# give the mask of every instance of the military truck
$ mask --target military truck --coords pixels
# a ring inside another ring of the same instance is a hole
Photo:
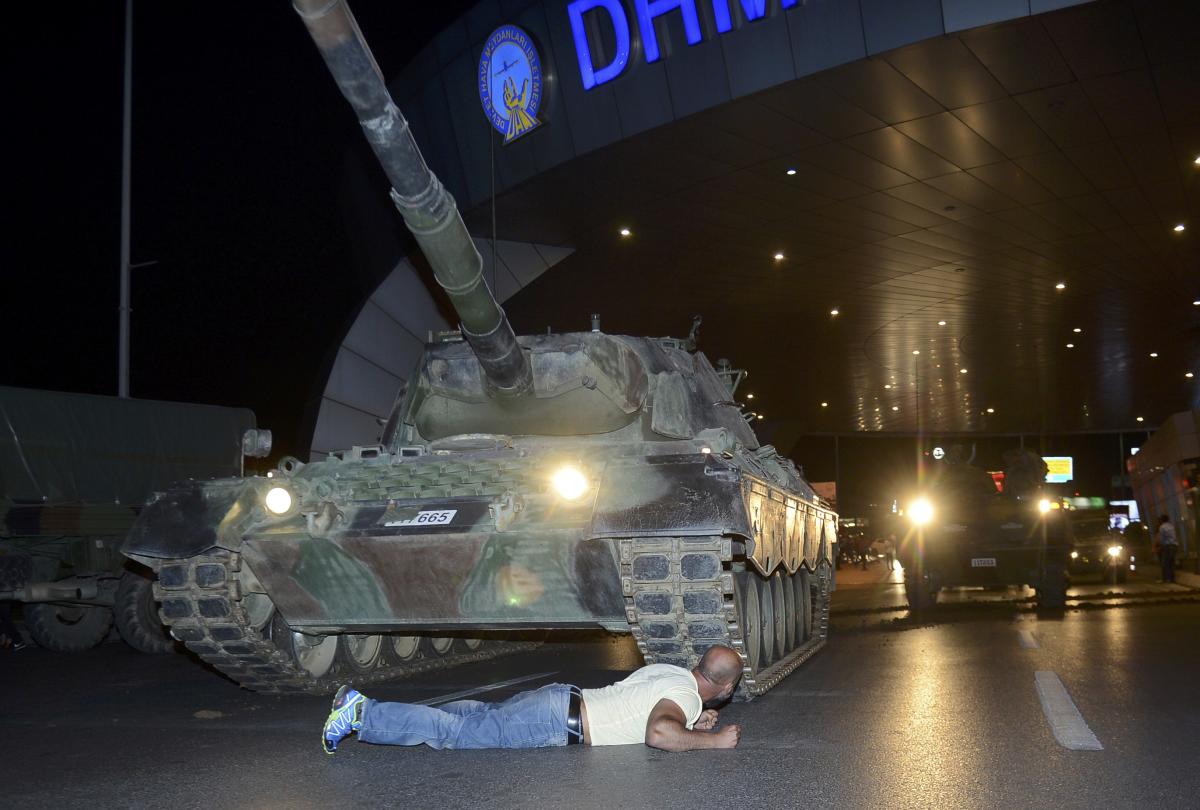
[[[251,452],[260,453],[263,434],[255,430],[254,414],[243,409],[0,387],[0,599],[24,603],[23,618],[37,644],[56,651],[81,651],[101,642],[115,622],[123,640],[143,652],[166,652],[174,646],[158,618],[151,587],[152,571],[123,557],[119,548],[149,494],[179,479],[240,475],[244,437],[249,435]]]
[[[1047,469],[1043,460],[1030,450],[1012,450],[1005,454],[1004,490],[998,491],[990,475],[961,456],[961,448],[953,448],[923,492],[907,505],[905,518],[909,524],[899,545],[898,557],[905,571],[905,590],[910,608],[918,613],[934,607],[939,589],[954,586],[976,586],[1029,585],[1036,589],[1039,607],[1058,608],[1065,604],[1072,533],[1064,511],[1041,491]]]
[[[743,695],[766,692],[821,647],[825,640],[837,516],[804,480],[792,462],[758,442],[733,394],[744,374],[719,361],[715,367],[696,347],[696,323],[687,339],[606,335],[595,318],[589,331],[517,337],[483,280],[482,264],[452,198],[425,164],[347,8],[338,2],[299,0],[296,7],[393,184],[392,198],[461,320],[460,329],[428,344],[376,444],[352,447],[313,464],[286,458],[269,477],[181,483],[155,496],[132,529],[124,553],[156,569],[162,618],[191,651],[248,689],[327,692],[346,676],[361,684],[519,650],[514,631],[600,627],[634,636],[646,661],[691,665],[715,642],[732,646],[744,659]]]

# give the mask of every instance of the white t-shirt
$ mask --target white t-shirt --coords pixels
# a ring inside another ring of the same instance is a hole
[[[695,678],[689,670],[669,664],[656,664],[643,667],[621,681],[600,689],[581,689],[588,719],[589,741],[591,745],[611,745],[645,743],[647,721],[652,711],[659,701],[665,698],[674,701],[683,712],[686,719],[686,727],[690,730],[702,712],[703,706]]]

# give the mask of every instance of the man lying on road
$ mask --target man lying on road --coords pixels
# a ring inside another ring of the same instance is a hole
[[[321,739],[326,752],[332,754],[342,739],[354,732],[362,742],[396,745],[427,745],[434,749],[503,748],[531,748],[580,744],[609,745],[641,743],[667,751],[736,747],[741,737],[740,727],[732,724],[717,729],[717,710],[704,707],[719,704],[729,699],[742,673],[743,661],[733,649],[719,645],[708,649],[694,670],[666,664],[644,666],[625,679],[602,689],[584,689],[562,684],[552,684],[518,694],[498,704],[463,699],[437,707],[370,700],[346,684],[338,690]]]

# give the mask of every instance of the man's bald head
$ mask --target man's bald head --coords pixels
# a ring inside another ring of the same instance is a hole
[[[707,650],[702,657],[697,667],[700,674],[714,685],[722,687],[733,685],[740,679],[743,669],[743,663],[740,655],[731,648],[723,645],[714,645]]]

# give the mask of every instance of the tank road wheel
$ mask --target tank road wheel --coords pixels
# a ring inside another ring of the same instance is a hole
[[[773,608],[773,628],[768,628],[768,631],[773,631],[773,638],[774,654],[772,660],[780,660],[789,652],[790,648],[787,637],[787,614],[784,590],[782,569],[777,569],[766,584],[769,589]]]
[[[793,583],[796,607],[797,635],[800,643],[804,643],[810,640],[813,634],[813,602],[811,585],[812,575],[807,569],[801,568],[797,573]]]
[[[430,649],[436,657],[443,657],[449,654],[454,646],[455,638],[451,637],[428,637],[427,641]]]
[[[734,578],[736,595],[739,605],[740,619],[744,641],[744,650],[751,672],[759,671],[762,658],[762,649],[763,645],[759,590],[757,577],[749,571],[737,572]]]
[[[755,582],[760,601],[760,623],[762,639],[762,664],[764,668],[776,661],[774,628],[775,622],[775,613],[770,582],[756,575],[751,575]]]
[[[271,633],[278,647],[290,656],[294,664],[308,676],[318,680],[331,672],[336,657],[339,644],[337,636],[306,635],[289,627],[279,613],[274,614],[271,624]]]
[[[392,636],[390,642],[392,654],[400,661],[403,662],[412,660],[417,657],[420,646],[421,637],[415,636]]]
[[[374,635],[345,634],[339,637],[344,660],[355,673],[371,672],[379,663],[383,647],[383,635]]]
[[[796,590],[794,585],[799,573],[789,575],[785,574],[780,570],[784,599],[786,650],[789,654],[802,640],[798,638],[799,626],[797,613]]]
[[[457,638],[455,646],[457,650],[468,653],[477,651],[484,644],[484,639],[474,638],[467,638]]]
[[[175,643],[160,620],[153,592],[153,576],[139,571],[127,570],[122,576],[116,592],[113,610],[115,623],[123,640],[136,650],[151,654],[160,654],[170,652],[175,648]]]
[[[113,612],[107,607],[87,605],[59,605],[48,603],[25,604],[24,616],[31,635],[38,645],[57,652],[77,652],[89,649],[100,643],[106,636],[113,622]]]

